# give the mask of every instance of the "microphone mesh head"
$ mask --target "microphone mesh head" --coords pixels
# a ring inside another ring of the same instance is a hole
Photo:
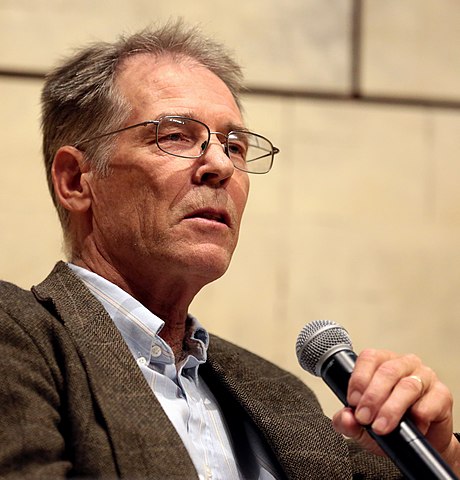
[[[316,320],[304,326],[297,339],[296,348],[297,358],[302,368],[315,376],[320,376],[321,367],[329,352],[336,351],[342,347],[352,350],[352,343],[347,331],[343,327],[336,323],[328,320]]]

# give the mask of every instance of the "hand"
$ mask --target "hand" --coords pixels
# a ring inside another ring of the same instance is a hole
[[[460,471],[460,444],[453,434],[452,406],[453,402],[452,395],[446,386],[440,382],[433,370],[423,364],[417,356],[411,354],[400,356],[392,352],[381,350],[365,350],[359,355],[349,383],[347,401],[351,408],[343,408],[333,417],[333,424],[337,431],[355,440],[368,450],[383,455],[382,451],[361,426],[370,425],[375,433],[382,435],[389,433],[395,428],[406,411],[419,429],[433,446],[451,466],[458,475]]]

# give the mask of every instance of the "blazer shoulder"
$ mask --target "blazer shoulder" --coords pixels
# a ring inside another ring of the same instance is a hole
[[[54,276],[53,272],[40,285],[29,290],[27,290],[7,281],[0,281],[0,322],[2,326],[2,334],[1,339],[4,340],[6,336],[6,330],[14,329],[16,332],[18,327],[25,333],[34,338],[37,343],[44,342],[43,345],[52,345],[53,341],[66,336],[63,328],[62,321],[53,303],[41,298],[35,290]],[[61,287],[61,291],[66,290]]]
[[[30,290],[26,290],[12,283],[6,281],[0,280],[0,310],[7,314],[14,316],[14,313],[23,310],[40,307],[34,295]]]

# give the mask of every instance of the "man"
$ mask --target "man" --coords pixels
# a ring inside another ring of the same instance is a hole
[[[62,478],[69,477],[151,479],[310,479],[396,479],[402,476],[386,458],[362,450],[356,442],[346,442],[322,413],[312,392],[296,378],[252,354],[209,334],[187,311],[192,299],[203,286],[221,276],[227,268],[238,239],[239,228],[249,189],[249,173],[268,173],[276,150],[268,140],[245,129],[239,105],[240,70],[221,46],[176,22],[155,32],[144,32],[111,44],[96,43],[76,54],[48,76],[43,93],[44,156],[50,188],[63,226],[69,264],[59,262],[48,278],[28,292],[3,282],[0,288],[1,354],[0,476],[7,478]],[[343,409],[334,417],[335,428],[373,452],[378,450],[362,432],[361,424],[372,423],[379,434],[390,431],[409,407],[416,422],[449,464],[458,470],[459,445],[452,431],[452,402],[450,394],[431,370],[413,356],[398,357],[390,352],[366,351],[359,359],[350,384],[349,401],[357,410]]]

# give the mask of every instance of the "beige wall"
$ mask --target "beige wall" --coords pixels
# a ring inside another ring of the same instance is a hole
[[[293,351],[297,335],[304,324],[317,318],[330,318],[347,327],[357,350],[371,346],[416,352],[432,366],[460,399],[460,370],[456,349],[460,339],[460,207],[460,109],[372,103],[316,100],[301,96],[245,96],[248,126],[269,136],[282,149],[269,176],[254,177],[241,240],[231,267],[225,277],[204,289],[192,306],[192,311],[211,330],[270,359],[299,375],[317,391],[329,415],[339,404],[319,381],[300,371]],[[201,22],[205,30],[231,46],[244,66],[250,86],[347,95],[352,86],[350,44],[352,0],[237,1],[237,8],[229,1],[174,2],[174,8],[150,0],[112,1],[0,1],[0,69],[45,71],[74,45],[95,38],[112,39],[120,31],[133,31],[154,20],[182,14],[188,21]],[[361,82],[363,95],[460,101],[460,59],[456,48],[460,40],[460,2],[452,0],[363,0]],[[0,188],[0,276],[26,287],[40,280],[61,256],[59,227],[46,188],[40,156],[39,119],[40,81],[0,76],[0,126],[2,145]],[[460,400],[456,408],[456,429],[460,429]]]

